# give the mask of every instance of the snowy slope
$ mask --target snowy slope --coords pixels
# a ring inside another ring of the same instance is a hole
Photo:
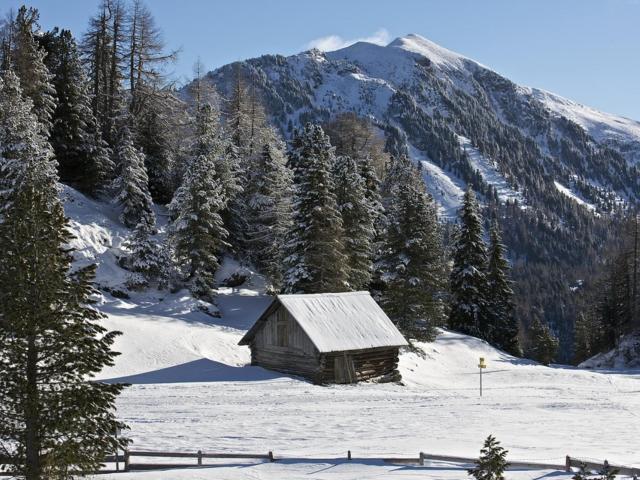
[[[470,162],[473,168],[480,173],[483,179],[486,183],[495,187],[498,197],[501,202],[512,201],[517,201],[522,204],[525,201],[523,195],[512,187],[504,176],[499,170],[497,164],[492,160],[481,153],[472,143],[469,139],[460,135],[458,137],[461,147],[467,154]]]
[[[554,184],[558,191],[559,191],[566,196],[578,204],[583,206],[589,210],[595,212],[597,208],[592,204],[588,202],[575,193],[569,188],[563,185],[557,181],[554,181]]]
[[[615,145],[619,143],[631,145],[636,152],[635,160],[640,162],[640,122],[635,120],[603,112],[543,90],[533,88],[528,90],[533,97],[543,103],[548,109],[556,114],[567,118],[583,127],[596,141]]]
[[[465,183],[453,174],[446,171],[437,165],[423,152],[410,145],[410,154],[412,159],[419,164],[422,170],[422,174],[428,191],[432,196],[438,206],[438,212],[440,217],[444,219],[451,220],[455,219],[460,208],[466,187]]]
[[[630,369],[640,369],[640,331],[623,337],[617,347],[608,352],[598,354],[580,364],[580,368],[621,370]]]
[[[437,454],[475,456],[487,434],[495,434],[510,451],[510,458],[562,463],[565,454],[639,465],[635,438],[640,427],[640,397],[631,393],[640,390],[640,373],[601,373],[562,367],[551,368],[514,358],[474,338],[442,331],[434,343],[419,345],[425,353],[403,352],[399,362],[404,384],[368,384],[321,387],[275,372],[249,366],[249,349],[236,344],[271,300],[262,294],[260,278],[255,275],[245,289],[220,288],[220,319],[199,312],[197,303],[185,292],[170,294],[160,292],[130,293],[130,299],[118,299],[104,292],[98,307],[107,314],[106,327],[124,332],[115,343],[120,354],[115,366],[104,370],[99,378],[123,380],[133,384],[118,400],[118,416],[132,427],[129,433],[136,449],[194,451],[198,450],[260,452],[270,450],[293,459],[270,464],[232,463],[215,469],[138,473],[123,478],[170,478],[235,479],[330,478],[341,480],[382,476],[386,478],[466,478],[464,466],[438,464],[401,468],[372,461],[334,464],[321,458],[343,456],[349,448],[355,457],[415,456],[419,450]],[[88,199],[70,189],[64,189],[65,207],[77,236],[79,261],[98,261],[103,281],[115,289],[127,275],[116,264],[121,244],[130,232],[119,224],[113,208]],[[484,376],[485,395],[479,399],[476,363],[481,355],[489,364]],[[507,478],[532,480],[550,472],[517,471]],[[218,276],[223,279],[240,266],[227,258]],[[317,458],[304,461],[300,456]]]

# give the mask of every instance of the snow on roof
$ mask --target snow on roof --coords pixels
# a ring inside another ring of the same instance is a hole
[[[359,292],[279,295],[274,302],[279,302],[295,319],[319,351],[323,353],[385,347],[398,347],[407,345],[406,340],[368,292]],[[247,345],[257,330],[257,323],[239,343]]]

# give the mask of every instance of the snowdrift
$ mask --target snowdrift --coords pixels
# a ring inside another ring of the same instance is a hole
[[[591,358],[583,362],[579,366],[580,368],[595,369],[612,369],[616,370],[635,369],[640,369],[640,331],[629,335],[625,336],[617,347],[608,352],[598,354]]]

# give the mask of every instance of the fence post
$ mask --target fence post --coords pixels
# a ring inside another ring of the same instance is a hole
[[[420,452],[419,455],[419,464],[422,466],[424,466],[424,456],[423,452]]]
[[[272,451],[269,451],[268,454],[269,460],[270,462],[274,462],[275,460],[274,461],[274,456]]]
[[[348,450],[348,454],[347,459],[350,461],[352,458],[351,452],[352,451]]]
[[[124,470],[125,472],[129,472],[130,468],[130,454],[128,450],[125,450],[124,453]]]
[[[571,458],[568,454],[566,457],[565,467],[565,471],[570,473],[572,471],[571,468]]]
[[[200,450],[198,450],[197,455],[198,455],[197,460],[197,462],[198,466],[202,466],[202,451]]]

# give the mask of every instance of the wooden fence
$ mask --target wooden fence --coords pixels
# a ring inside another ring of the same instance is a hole
[[[178,452],[140,451],[125,451],[123,457],[124,471],[149,470],[172,468],[182,468],[203,466],[203,459],[260,459],[267,460],[271,462],[275,460],[272,452],[270,451],[266,454],[244,453],[207,453],[200,450],[196,453]],[[134,457],[172,458],[195,459],[196,464],[174,463],[134,463],[130,460]]]
[[[185,452],[146,451],[131,450],[118,455],[109,456],[104,459],[105,464],[121,463],[123,472],[132,471],[167,469],[192,468],[204,466],[203,460],[210,459],[238,459],[276,461],[285,457],[276,458],[271,450],[267,454],[247,453],[208,453],[200,450],[194,453]],[[320,461],[381,461],[392,464],[424,465],[426,460],[468,465],[474,464],[477,458],[437,455],[420,452],[417,457],[395,458],[380,458],[362,457],[354,458],[350,449],[345,457],[316,459]],[[564,465],[543,463],[528,461],[515,461],[508,460],[510,469],[549,470],[571,472],[571,468],[579,468],[583,463],[588,470],[597,471],[603,469],[606,462],[600,463],[567,456]],[[136,457],[144,458],[193,459],[194,463],[136,463],[131,460]],[[640,468],[612,464],[608,464],[610,468],[618,470],[621,475],[631,476],[640,474]],[[290,461],[298,459],[313,460],[313,458],[297,456],[285,458]],[[0,456],[0,465],[9,464],[11,459]],[[104,470],[96,473],[106,473]]]
[[[512,461],[507,459],[510,469],[549,470],[571,472],[572,467],[578,468],[584,463],[586,470],[598,471],[604,468],[606,462],[611,469],[617,469],[620,474],[629,476],[640,475],[640,468],[630,467],[619,465],[609,464],[606,460],[602,463],[566,456],[565,465],[541,463],[526,461]],[[472,464],[477,460],[474,458],[451,456],[436,455],[420,452],[421,465],[425,459],[455,463]]]

